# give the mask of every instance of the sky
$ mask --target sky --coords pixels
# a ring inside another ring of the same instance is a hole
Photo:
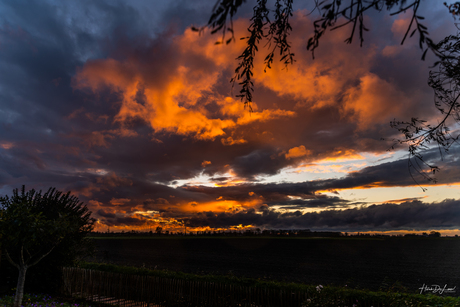
[[[158,226],[170,231],[195,230],[262,229],[306,229],[321,231],[397,233],[439,231],[444,235],[460,234],[460,150],[456,144],[442,159],[435,147],[423,151],[424,159],[441,167],[435,184],[408,170],[407,147],[397,146],[392,151],[393,140],[403,137],[388,124],[394,119],[406,121],[415,116],[435,123],[439,118],[427,80],[436,58],[429,53],[423,62],[417,35],[400,44],[412,14],[389,15],[388,11],[370,13],[364,18],[369,31],[361,48],[357,36],[351,45],[343,42],[352,29],[346,27],[324,34],[313,59],[306,45],[313,32],[313,22],[317,17],[309,1],[296,1],[291,23],[293,30],[290,39],[296,62],[287,68],[276,60],[272,69],[264,72],[264,43],[254,63],[253,112],[249,112],[237,96],[239,87],[230,83],[240,53],[244,50],[247,31],[254,1],[248,1],[234,18],[235,43],[215,45],[222,36],[205,31],[201,35],[191,30],[191,26],[204,26],[209,18],[215,1],[15,1],[1,0],[0,5],[0,195],[11,195],[14,188],[46,190],[51,187],[76,195],[91,210],[98,231],[154,230]],[[441,2],[422,1],[421,14],[434,42],[456,32],[455,21]]]

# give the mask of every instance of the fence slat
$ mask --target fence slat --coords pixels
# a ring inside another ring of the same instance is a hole
[[[139,307],[144,306],[150,307],[171,306],[211,306],[215,307],[224,306],[248,306],[255,307],[278,306],[300,306],[308,297],[307,291],[301,290],[296,290],[269,288],[257,286],[252,287],[227,283],[191,280],[153,276],[146,276],[115,273],[78,268],[67,268],[62,268],[62,293],[66,295],[75,296],[94,301],[127,306]]]

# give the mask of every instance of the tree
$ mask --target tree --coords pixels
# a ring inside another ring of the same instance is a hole
[[[163,230],[161,226],[157,226],[155,232],[159,235],[163,234],[162,233],[162,229]]]
[[[69,191],[66,195],[51,188],[43,195],[33,189],[26,192],[23,185],[20,195],[18,189],[14,189],[12,197],[0,197],[0,204],[2,211],[0,223],[0,233],[2,237],[2,249],[8,261],[19,270],[14,306],[21,306],[24,290],[25,279],[27,271],[30,267],[34,266],[54,251],[62,244],[81,242],[83,237],[94,228],[94,220],[89,217],[91,213],[75,196],[71,196]],[[76,256],[71,253],[73,249],[67,246],[65,252],[61,251],[61,255],[65,255],[71,259]]]
[[[430,232],[429,236],[434,237],[441,237],[441,233],[433,230],[433,231]]]
[[[423,0],[313,0],[313,6],[320,16],[313,22],[314,30],[305,48],[312,52],[313,59],[315,50],[319,47],[319,42],[328,29],[332,30],[346,26],[350,26],[350,34],[345,40],[346,44],[351,44],[357,33],[362,47],[364,40],[364,33],[368,30],[364,23],[364,14],[373,8],[380,12],[385,8],[392,16],[411,10],[412,16],[409,25],[401,42],[402,45],[408,36],[412,37],[418,31],[419,45],[422,50],[422,60],[424,60],[428,50],[434,53],[439,60],[435,65],[439,70],[430,72],[429,84],[435,91],[435,105],[442,115],[437,126],[428,125],[425,120],[413,118],[408,122],[394,120],[389,124],[404,135],[404,139],[395,139],[393,144],[407,144],[409,153],[408,168],[413,179],[411,170],[414,169],[429,181],[437,181],[433,175],[440,169],[425,162],[420,152],[431,143],[437,143],[441,154],[448,151],[452,144],[458,140],[459,135],[451,135],[447,119],[453,119],[456,123],[460,122],[460,108],[458,100],[460,92],[460,68],[457,60],[460,53],[459,36],[450,35],[436,45],[429,36],[427,27],[422,24],[424,17],[417,14]],[[231,81],[233,85],[237,82],[241,87],[238,96],[251,111],[252,94],[254,86],[252,81],[254,60],[261,42],[265,40],[269,50],[264,60],[266,70],[271,68],[275,55],[279,51],[279,60],[287,66],[295,62],[288,38],[292,30],[289,20],[293,15],[293,0],[276,0],[272,9],[267,6],[267,0],[257,0],[248,30],[249,35],[241,39],[246,39],[246,47],[237,59],[239,62]],[[228,44],[235,40],[232,21],[238,10],[246,0],[218,0],[212,11],[208,24],[201,28],[191,28],[200,32],[209,27],[212,34],[222,32],[222,39],[215,44],[224,43]],[[454,18],[460,15],[460,1],[449,4],[443,2]],[[424,167],[429,167],[430,173],[424,172]],[[231,34],[230,38],[226,39],[227,32]]]

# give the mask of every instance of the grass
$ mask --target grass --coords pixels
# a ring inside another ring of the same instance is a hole
[[[369,301],[375,301],[386,306],[442,306],[460,306],[460,300],[457,298],[442,297],[431,295],[420,296],[416,295],[407,295],[396,293],[366,292],[349,289],[335,289],[326,287],[322,288],[317,287],[318,292],[305,302],[301,307],[318,306],[326,307],[329,306],[333,307],[345,305],[358,307],[359,306],[370,306]],[[43,294],[24,294],[22,307],[106,307],[111,305],[93,302],[89,303],[83,300],[77,300],[73,298],[52,298],[51,296]],[[13,306],[14,296],[5,296],[0,298],[0,306]],[[346,304],[351,302],[351,305]]]
[[[310,297],[301,307],[319,306],[324,307],[347,306],[359,307],[360,306],[396,306],[400,307],[404,306],[411,307],[424,307],[428,306],[437,307],[456,307],[460,306],[460,298],[450,297],[444,297],[431,294],[426,295],[402,293],[397,292],[369,291],[343,288],[327,287],[320,288],[319,286],[315,287],[317,291],[312,293]]]
[[[153,276],[165,278],[171,278],[191,281],[204,282],[214,282],[248,286],[255,287],[262,287],[286,289],[300,289],[306,287],[314,287],[296,283],[272,280],[259,279],[235,276],[236,275],[223,275],[205,274],[201,275],[164,269],[160,270],[142,267],[127,266],[104,263],[88,262],[82,262],[79,264],[79,268],[96,270],[115,273],[136,275]]]
[[[184,279],[194,281],[209,281],[238,284],[253,287],[298,290],[305,290],[308,294],[308,299],[302,305],[302,307],[318,306],[326,307],[341,306],[401,306],[445,306],[460,307],[460,297],[452,297],[429,294],[418,294],[402,293],[392,286],[382,288],[382,291],[373,291],[343,287],[298,284],[260,280],[245,278],[239,278],[235,276],[221,276],[209,275],[205,276],[160,270],[151,270],[144,268],[95,263],[82,263],[81,267],[104,271],[128,274],[158,276],[163,277]],[[43,294],[25,294],[22,303],[22,307],[107,307],[112,305],[87,301],[80,299],[68,297],[53,297]],[[0,307],[5,306],[13,306],[14,296],[4,296],[0,298]]]
[[[358,307],[359,306],[370,306],[369,301],[375,301],[386,306],[443,306],[460,306],[460,300],[457,298],[428,295],[423,296],[419,295],[411,295],[395,293],[366,292],[349,289],[338,289],[316,286],[317,292],[301,306],[303,307],[316,306],[330,307],[345,305]],[[24,294],[22,307],[106,307],[111,305],[93,302],[89,303],[83,300],[77,300],[73,298],[52,298],[51,296],[43,294]],[[13,306],[14,296],[5,296],[0,298],[0,306]],[[351,302],[351,305],[346,304]]]
[[[253,287],[283,289],[288,290],[303,290],[309,293],[309,298],[301,307],[320,306],[324,307],[345,306],[416,306],[420,307],[431,306],[437,306],[460,307],[460,297],[443,296],[431,294],[402,293],[396,284],[381,287],[381,291],[373,291],[343,287],[310,285],[246,278],[242,278],[234,276],[204,275],[200,275],[164,270],[155,270],[144,268],[87,262],[80,264],[82,268],[92,269],[125,274],[143,275],[156,276],[170,278],[184,279],[192,281],[202,281],[228,283],[243,285]]]
[[[22,306],[27,307],[91,307],[90,305],[73,302],[63,301],[61,297],[61,299],[53,299],[51,296],[43,294],[24,294],[22,304]],[[5,296],[0,298],[0,306],[13,306],[14,300],[14,295],[10,296]]]
[[[80,299],[64,297],[53,297],[49,295],[45,294],[29,294],[25,293],[23,297],[22,305],[20,306],[27,307],[109,307],[107,306],[114,307],[111,305],[105,304],[92,302],[90,303],[84,300]],[[9,306],[13,306],[14,300],[14,295],[7,295],[0,298],[0,307]]]

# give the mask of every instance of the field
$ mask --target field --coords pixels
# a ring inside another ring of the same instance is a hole
[[[449,295],[460,296],[460,240],[445,238],[436,239],[424,238],[357,239],[351,238],[338,239],[270,238],[253,237],[245,238],[219,238],[205,237],[199,238],[153,237],[142,239],[94,239],[97,251],[95,261],[136,266],[144,266],[148,268],[166,269],[191,273],[225,275],[231,274],[242,277],[259,278],[311,284],[333,285],[364,289],[377,290],[381,287],[386,288],[395,284],[407,288],[408,293],[419,293],[422,285],[446,285],[450,288],[457,287],[456,292]]]

